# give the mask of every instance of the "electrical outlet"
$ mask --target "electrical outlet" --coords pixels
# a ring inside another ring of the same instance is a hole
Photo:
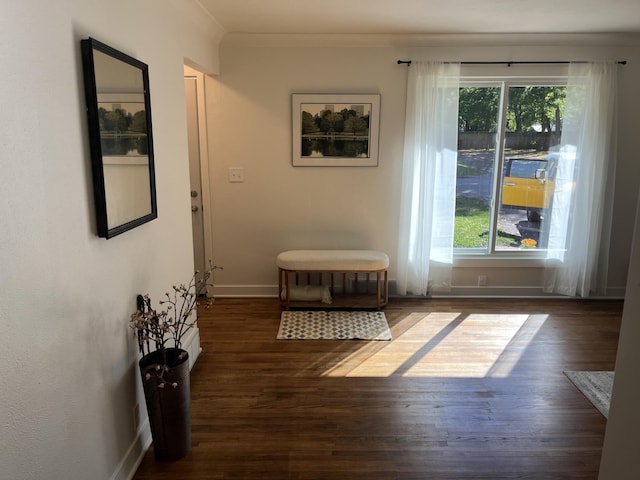
[[[479,275],[478,278],[478,286],[486,286],[487,284],[487,276],[485,275]]]
[[[228,181],[232,183],[239,183],[244,182],[244,168],[234,167],[233,168],[229,168],[228,173]]]

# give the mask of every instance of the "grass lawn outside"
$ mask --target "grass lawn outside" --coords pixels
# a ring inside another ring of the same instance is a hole
[[[490,214],[489,204],[480,199],[461,196],[457,196],[456,201],[456,211],[454,233],[454,248],[487,248],[489,240]],[[496,242],[498,246],[508,247],[513,246],[513,238],[509,235],[502,232],[499,228]]]

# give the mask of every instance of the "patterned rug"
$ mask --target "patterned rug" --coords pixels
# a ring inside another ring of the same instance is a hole
[[[564,371],[565,374],[574,384],[605,417],[608,418],[609,407],[614,377],[614,372],[606,371]]]
[[[368,311],[282,311],[281,320],[277,338],[291,340],[313,339],[342,340],[356,339],[361,340],[391,340],[392,336],[384,313],[377,311],[372,312]]]

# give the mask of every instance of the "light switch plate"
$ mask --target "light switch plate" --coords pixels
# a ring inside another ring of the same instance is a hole
[[[232,183],[239,183],[244,182],[244,168],[234,167],[228,169],[228,181]]]

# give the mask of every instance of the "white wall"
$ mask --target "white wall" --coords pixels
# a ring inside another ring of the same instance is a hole
[[[640,105],[640,95],[637,89],[640,37],[592,36],[439,36],[435,37],[226,35],[221,44],[221,75],[207,80],[213,203],[214,254],[217,262],[226,268],[217,278],[216,292],[221,295],[276,294],[275,256],[282,250],[300,248],[360,248],[385,250],[391,257],[390,278],[395,278],[396,237],[399,202],[407,68],[396,64],[397,59],[434,59],[467,61],[620,59],[630,63],[620,69],[619,151],[609,286],[612,294],[623,295],[631,240],[633,211],[640,175],[633,125]],[[291,167],[291,93],[381,93],[380,157],[378,167]],[[541,294],[542,270],[520,261],[517,267],[475,261],[460,265],[454,272],[454,293]],[[229,183],[226,176],[230,167],[244,167],[247,180],[243,183]],[[492,67],[492,71],[521,72],[532,67]],[[477,275],[488,275],[488,288],[477,289]]]
[[[637,408],[640,403],[640,386],[638,382],[638,371],[637,367],[640,363],[640,351],[638,347],[640,340],[640,325],[638,321],[640,308],[640,198],[639,196],[632,253],[629,268],[629,279],[627,287],[616,362],[614,383],[604,442],[599,476],[599,480],[634,480],[640,477],[640,464],[638,460],[637,438],[640,427],[640,413]]]
[[[2,328],[0,355],[0,477],[10,479],[126,478],[131,472],[143,443],[144,425],[133,425],[133,409],[137,402],[145,403],[139,392],[137,353],[128,326],[129,314],[134,310],[136,293],[149,293],[156,299],[173,284],[188,280],[192,273],[192,254],[183,77],[184,58],[215,74],[218,67],[216,30],[206,33],[202,12],[191,12],[180,0],[112,0],[108,2],[15,0],[3,2],[0,18],[0,106],[0,168],[2,184],[0,191],[0,324]],[[149,64],[159,218],[107,241],[96,236],[79,39],[93,37]]]

